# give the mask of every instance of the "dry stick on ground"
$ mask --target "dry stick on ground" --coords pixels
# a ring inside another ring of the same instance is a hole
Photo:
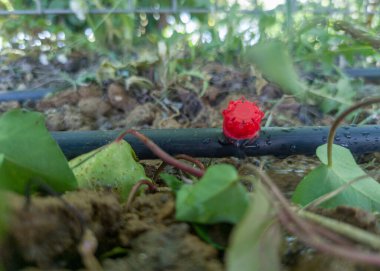
[[[167,153],[163,150],[151,140],[141,133],[135,130],[131,129],[129,129],[118,136],[118,137],[115,141],[117,142],[121,140],[125,137],[126,134],[131,134],[138,138],[146,146],[159,158],[161,159],[168,164],[169,164],[181,170],[197,177],[202,177],[204,173],[204,170],[198,169],[183,163],[176,159],[172,156]]]
[[[292,209],[290,204],[278,188],[272,181],[267,174],[250,165],[245,166],[253,170],[270,190],[272,194],[278,203],[277,207],[278,209],[278,216],[281,223],[287,230],[296,236],[302,241],[320,251],[339,257],[343,257],[349,260],[362,263],[380,266],[380,253],[364,252],[358,249],[354,249],[350,246],[338,245],[328,240],[334,240],[330,237],[335,233],[331,231],[327,234],[326,233],[330,230],[326,229],[323,231],[315,229],[315,224],[298,216]]]
[[[173,157],[177,158],[175,159],[180,159],[191,162],[196,165],[199,169],[204,170],[205,170],[205,167],[201,161],[191,156],[184,154],[180,154]],[[167,165],[167,163],[163,161],[156,171],[154,175],[153,180],[155,180],[159,177],[158,176],[163,170]]]
[[[80,243],[77,248],[82,258],[83,263],[87,270],[96,271],[103,271],[103,269],[97,258],[95,257],[95,253],[98,246],[98,242],[94,234],[91,230],[87,228]]]

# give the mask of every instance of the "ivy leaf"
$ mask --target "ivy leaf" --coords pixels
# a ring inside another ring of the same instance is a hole
[[[331,168],[327,164],[327,143],[317,148],[317,155],[323,164],[312,171],[306,176],[302,180],[297,187],[292,198],[293,202],[304,206],[323,195],[335,190],[356,178],[366,174],[356,163],[350,151],[347,149],[338,145],[333,145],[333,162]],[[361,208],[369,212],[380,211],[380,185],[372,177],[368,177],[355,182],[334,197],[321,204],[322,207],[332,208],[338,206],[343,205]]]
[[[228,247],[226,261],[228,271],[273,271],[282,270],[280,262],[280,256],[279,252],[281,241],[281,236],[280,227],[276,219],[276,211],[272,203],[271,198],[266,190],[260,182],[257,182],[248,209],[243,218],[235,227],[231,235],[230,243]]]
[[[75,177],[69,167],[66,159],[59,147],[45,127],[43,115],[39,113],[23,111],[18,109],[7,112],[0,117],[0,188],[14,191],[20,193],[24,193],[26,183],[33,179],[41,180],[58,192],[62,192],[75,189],[77,185]]]
[[[192,185],[184,184],[176,194],[176,220],[209,224],[223,222],[237,223],[243,215],[248,205],[248,195],[245,188],[239,181],[238,173],[233,166],[225,164],[218,164],[208,168],[203,177],[196,183]]]
[[[293,62],[284,45],[277,41],[273,41],[267,42],[261,43],[247,49],[246,58],[254,65],[258,68],[265,77],[277,84],[283,89],[285,93],[296,96],[298,98],[302,101],[306,95],[306,88],[304,83],[300,79],[293,65]]]
[[[175,192],[179,191],[183,184],[180,180],[173,175],[165,173],[161,173],[163,174],[160,174],[161,179],[164,180],[164,181],[168,187],[169,187]]]
[[[2,238],[6,231],[8,223],[7,220],[8,205],[7,204],[4,192],[0,190],[0,243],[2,239]],[[1,264],[0,266],[0,271],[1,269]]]
[[[145,174],[144,168],[136,161],[138,160],[134,151],[130,145],[124,139],[119,141],[115,141],[105,146],[79,156],[71,160],[69,163],[79,183],[79,187],[94,188],[104,186],[109,187],[119,188],[122,200],[125,200],[134,184],[143,179],[150,180]]]

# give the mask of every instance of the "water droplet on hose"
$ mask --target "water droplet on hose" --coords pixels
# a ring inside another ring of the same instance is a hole
[[[341,143],[340,146],[347,148],[349,148],[349,144],[347,143]]]
[[[295,146],[297,145],[292,144],[290,147],[290,152],[294,153],[295,152],[297,147]]]
[[[344,135],[346,138],[350,139],[351,137],[351,133],[349,132],[345,132]]]
[[[209,144],[211,142],[211,138],[206,138],[202,140],[202,143],[205,144]]]

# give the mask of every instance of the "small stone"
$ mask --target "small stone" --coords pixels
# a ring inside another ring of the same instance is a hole
[[[111,107],[111,106],[100,97],[88,97],[90,98],[85,98],[80,100],[78,104],[78,107],[81,113],[87,117],[96,118],[100,116],[103,116],[110,111]]]
[[[126,118],[118,123],[119,126],[124,127],[140,127],[146,125],[151,125],[153,122],[155,118],[156,112],[156,106],[152,103],[145,103],[147,104],[137,106],[129,113],[128,114]]]
[[[137,103],[135,99],[130,97],[126,92],[124,88],[124,87],[119,84],[114,83],[109,86],[107,90],[107,94],[110,104],[115,108],[122,110],[126,112],[131,110]]]

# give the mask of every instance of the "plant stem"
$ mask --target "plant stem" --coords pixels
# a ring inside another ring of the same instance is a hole
[[[271,192],[273,197],[277,203],[276,205],[278,217],[283,227],[296,236],[302,241],[310,246],[327,254],[345,258],[353,261],[380,266],[380,254],[377,252],[368,252],[353,248],[352,245],[339,245],[339,243],[346,243],[342,237],[329,229],[324,225],[315,225],[316,221],[313,223],[295,213],[287,199],[282,194],[278,188],[269,177],[267,174],[253,166],[249,165],[244,166],[254,171],[268,188]],[[340,240],[338,243],[331,242],[331,240]],[[323,230],[321,226],[324,226]]]
[[[184,154],[180,154],[173,157],[177,158],[175,159],[180,159],[191,162],[196,165],[199,169],[204,170],[205,170],[205,167],[201,161],[191,156]],[[154,175],[153,180],[156,180],[165,167],[166,167],[167,163],[163,161],[156,171]]]
[[[125,207],[126,210],[128,210],[138,190],[142,185],[146,185],[148,186],[148,190],[152,191],[156,191],[157,189],[157,188],[151,181],[143,179],[139,181],[134,185],[129,193],[127,201]]]
[[[204,173],[204,170],[196,168],[193,167],[183,163],[176,159],[172,156],[167,153],[163,150],[151,140],[141,133],[135,130],[131,129],[129,129],[118,136],[118,137],[115,141],[117,142],[121,140],[125,137],[126,134],[131,134],[138,138],[146,146],[158,157],[168,164],[169,164],[181,170],[197,177],[202,177]]]
[[[328,138],[327,144],[328,166],[332,168],[332,147],[337,128],[340,124],[349,114],[358,109],[362,107],[363,107],[377,103],[380,103],[380,97],[375,97],[377,98],[368,99],[353,105],[347,109],[339,115],[331,126]]]
[[[375,249],[380,249],[380,237],[376,235],[363,230],[346,223],[342,222],[326,217],[309,212],[301,209],[297,212],[300,216],[317,223],[338,233],[356,241],[370,246]]]

